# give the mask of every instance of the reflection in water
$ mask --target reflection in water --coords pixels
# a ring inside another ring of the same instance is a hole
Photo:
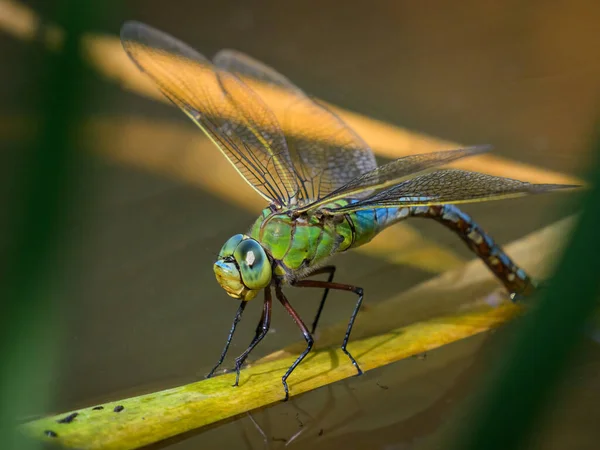
[[[331,434],[342,428],[350,426],[363,415],[360,404],[353,391],[348,385],[347,381],[342,381],[339,386],[343,388],[346,396],[354,402],[349,414],[345,407],[343,412],[336,405],[336,398],[333,387],[329,385],[322,390],[326,392],[325,404],[319,408],[315,416],[298,405],[300,398],[292,398],[289,404],[296,411],[294,418],[298,429],[287,437],[280,436],[273,428],[271,419],[272,411],[268,409],[262,411],[262,420],[264,427],[255,419],[252,413],[246,413],[256,430],[262,437],[264,445],[270,449],[282,448],[291,446],[296,447],[301,443],[312,442],[316,436],[320,438],[327,434]],[[251,449],[253,440],[247,435],[245,428],[241,428],[243,439]],[[328,417],[332,415],[336,422],[331,424],[323,424]],[[288,422],[293,423],[289,418]]]
[[[344,448],[350,449],[369,448],[413,448],[416,443],[427,440],[446,420],[448,414],[473,386],[473,382],[484,368],[484,352],[474,359],[470,354],[479,348],[488,339],[479,337],[454,344],[446,348],[433,351],[427,359],[406,360],[395,366],[389,366],[366,375],[363,380],[347,380],[336,386],[329,386],[292,401],[308,405],[279,405],[261,412],[259,417],[254,420],[258,425],[257,429],[239,436],[253,448],[262,448],[257,444],[258,436],[269,438],[268,448],[312,448],[321,449]],[[211,436],[201,435],[189,442],[192,446],[210,442]],[[420,405],[411,401],[416,392],[421,399]],[[235,446],[236,439],[232,438],[228,445]],[[223,425],[227,428],[233,425]]]

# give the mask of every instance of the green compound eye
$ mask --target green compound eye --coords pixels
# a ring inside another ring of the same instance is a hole
[[[233,255],[234,252],[239,243],[244,239],[244,234],[237,234],[228,239],[221,249],[219,253],[219,260]]]
[[[260,289],[267,287],[271,281],[272,269],[270,262],[262,246],[255,239],[247,239],[240,242],[237,246],[234,252],[234,257],[239,266],[243,282],[246,287],[253,290]]]

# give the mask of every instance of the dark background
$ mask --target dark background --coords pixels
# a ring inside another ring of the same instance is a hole
[[[437,138],[466,144],[491,143],[502,157],[575,176],[585,164],[585,153],[600,94],[599,34],[600,7],[596,1],[387,1],[218,2],[131,0],[106,13],[95,31],[115,36],[126,19],[140,20],[178,37],[208,56],[225,47],[240,49],[276,68],[307,92],[343,108]],[[237,305],[220,290],[211,271],[215,254],[230,235],[245,231],[257,214],[228,203],[209,191],[91,153],[79,168],[84,185],[77,214],[69,219],[68,232],[74,243],[64,254],[68,277],[58,293],[64,300],[63,352],[57,377],[40,377],[40,382],[57,391],[49,411],[60,411],[191,381],[207,373],[221,349]],[[447,416],[462,413],[458,405],[485,367],[481,359],[490,338],[482,335],[433,351],[426,360],[408,360],[374,371],[363,377],[300,398],[302,407],[317,416],[331,392],[335,399],[326,422],[306,431],[299,448],[434,448]],[[535,448],[596,448],[598,415],[600,351],[591,340],[539,434]],[[2,61],[0,95],[2,157],[6,168],[18,158],[35,103],[36,82],[30,71],[45,50],[39,43],[22,41],[3,33],[0,38]],[[569,196],[553,195],[469,206],[465,208],[501,243],[509,242],[567,215]],[[365,287],[368,303],[375,303],[433,276],[428,271],[394,265],[357,252],[338,258],[339,278]],[[93,74],[84,82],[95,100],[88,110],[90,118],[144,117],[190,126],[188,119],[176,109],[121,89],[101,76]],[[173,445],[177,448],[240,447],[247,444],[261,448],[261,437],[246,418]],[[294,406],[280,405],[256,416],[270,436],[287,439],[299,429]],[[276,309],[272,332],[253,356],[264,355],[298,339],[300,335],[283,312]],[[414,223],[428,238],[469,259],[470,255],[457,238],[432,223]],[[351,306],[341,294],[332,296],[322,324],[337,323],[351,312]],[[254,304],[231,351],[235,355],[243,350],[260,311]],[[56,2],[23,1],[42,17],[52,17]],[[289,297],[307,315],[317,306],[317,298]],[[391,387],[383,391],[376,383]]]

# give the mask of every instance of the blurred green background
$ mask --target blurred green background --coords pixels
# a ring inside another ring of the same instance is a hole
[[[496,155],[546,173],[579,176],[589,163],[589,143],[600,94],[600,64],[597,57],[600,5],[593,1],[516,2],[381,2],[215,2],[146,0],[108,3],[86,2],[98,12],[89,15],[80,10],[83,32],[117,37],[121,24],[128,19],[140,20],[176,36],[208,56],[225,47],[240,49],[276,68],[309,93],[345,109],[436,139],[464,144],[493,143]],[[48,401],[19,406],[15,419],[21,420],[192,381],[206,374],[218,357],[237,306],[217,285],[211,268],[216,252],[230,235],[245,231],[258,213],[188,180],[148,169],[143,155],[165,155],[165,165],[187,165],[189,133],[200,133],[180,111],[120,86],[85,62],[75,67],[70,85],[83,104],[72,119],[74,134],[68,136],[76,177],[66,191],[75,203],[61,221],[60,241],[51,249],[52,273],[44,287],[55,326],[30,339],[39,349],[35,359],[49,360],[35,375],[33,392],[50,392]],[[463,401],[486,370],[496,337],[487,334],[446,346],[420,359],[407,360],[299,398],[294,404],[279,405],[255,415],[275,449],[301,429],[304,433],[291,445],[300,448],[333,448],[430,449],[445,443],[447,421],[467,413]],[[1,103],[0,108],[0,181],[2,206],[13,200],[32,140],[43,128],[37,119],[41,102],[63,106],[64,91],[42,92],[43,68],[51,51],[42,43],[44,26],[69,15],[56,12],[69,1],[0,2]],[[553,404],[538,428],[531,449],[597,448],[600,392],[600,347],[588,338]],[[469,206],[464,208],[501,243],[508,243],[575,211],[571,196],[559,194]],[[376,303],[435,275],[432,268],[397,264],[370,254],[356,253],[337,258],[338,278],[365,287],[366,303]],[[262,436],[247,417],[172,444],[172,448],[263,448]],[[274,309],[273,331],[252,356],[266,355],[300,338],[299,333],[280,308]],[[472,257],[457,238],[434,223],[411,223],[426,239],[460,259]],[[323,326],[348,317],[353,307],[344,294],[333,294],[323,317]],[[261,312],[254,304],[241,325],[230,355],[241,354]],[[10,269],[11,211],[0,224],[0,257],[6,270]],[[319,300],[291,292],[290,298],[302,315],[309,317]],[[42,20],[32,38],[18,32],[26,21],[14,11],[28,11]],[[118,152],[137,148],[138,159],[120,159]],[[417,137],[403,145],[408,153],[420,145]],[[105,124],[100,132],[84,131],[95,123]],[[78,15],[58,25],[78,23]],[[411,317],[399,317],[399,326]]]

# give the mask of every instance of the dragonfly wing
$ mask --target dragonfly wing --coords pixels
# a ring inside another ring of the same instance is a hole
[[[217,66],[238,75],[272,108],[283,128],[292,160],[296,171],[302,180],[304,204],[317,200],[347,183],[356,177],[377,167],[374,155],[366,143],[336,115],[317,101],[308,96],[285,77],[266,65],[242,53],[232,50],[221,50],[213,60]]]
[[[389,187],[397,185],[408,178],[412,178],[418,174],[466,157],[473,156],[489,151],[493,147],[485,145],[469,147],[460,149],[405,156],[378,167],[356,178],[322,198],[317,202],[300,209],[300,212],[317,209],[326,204],[342,198],[362,198],[366,192],[370,195],[376,191],[380,191]]]
[[[213,58],[214,64],[224,70],[247,77],[251,81],[257,81],[299,95],[305,96],[304,92],[296,86],[286,77],[267,65],[241,52],[230,49],[222,49]]]
[[[541,193],[561,189],[579,187],[574,185],[544,184],[536,184],[480,173],[454,169],[442,169],[434,172],[428,173],[403,182],[377,193],[370,197],[340,208],[326,209],[328,213],[335,215],[348,213],[359,210],[392,207],[424,206],[446,204],[472,203],[482,201],[488,201]]]
[[[228,159],[251,186],[266,199],[281,205],[294,203],[299,189],[298,180],[286,144],[285,138],[276,118],[258,96],[235,76],[217,68],[207,59],[189,46],[167,34],[139,22],[128,22],[121,28],[121,41],[126,52],[139,69],[152,79],[167,98],[180,108],[197,124]]]

